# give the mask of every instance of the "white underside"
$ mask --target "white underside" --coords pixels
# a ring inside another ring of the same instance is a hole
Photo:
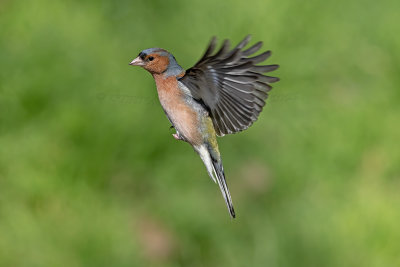
[[[215,183],[217,182],[215,176],[216,178],[216,174],[212,163],[211,157],[205,145],[201,145],[199,146],[194,146],[195,150],[197,151],[206,167],[208,173],[210,177]]]

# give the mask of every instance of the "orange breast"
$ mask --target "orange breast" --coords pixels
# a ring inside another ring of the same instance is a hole
[[[177,80],[173,76],[165,78],[161,75],[153,75],[156,82],[159,99],[162,106],[178,132],[189,142],[194,145],[198,145],[202,143],[202,138],[201,134],[199,130],[199,121],[198,114],[186,102],[184,93],[179,89]]]

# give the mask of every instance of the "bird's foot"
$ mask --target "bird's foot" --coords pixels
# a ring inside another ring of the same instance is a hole
[[[178,134],[180,133],[176,133],[171,135],[177,140],[183,140],[181,141],[185,140]]]

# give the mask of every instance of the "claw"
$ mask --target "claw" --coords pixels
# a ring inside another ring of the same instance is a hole
[[[177,140],[181,140],[180,136],[176,133],[171,135]]]
[[[176,133],[174,134],[171,135],[177,140],[181,140],[184,141],[183,137],[178,133]]]

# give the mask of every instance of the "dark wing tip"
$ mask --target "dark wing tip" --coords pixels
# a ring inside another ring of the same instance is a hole
[[[249,60],[253,62],[253,64],[255,64],[260,63],[268,59],[271,55],[271,51],[269,50],[267,51],[266,51],[256,56],[249,58],[246,59]]]
[[[198,62],[200,62],[209,56],[214,52],[217,42],[217,37],[215,36],[213,36],[210,41],[205,53],[204,54]]]
[[[260,41],[258,42],[246,50],[245,50],[241,53],[245,56],[250,56],[250,55],[255,53],[256,52],[262,47],[263,43],[264,42]]]
[[[234,219],[236,218],[236,215],[233,207],[233,206],[229,208],[231,209],[229,209],[231,217]]]
[[[217,58],[224,55],[229,49],[230,45],[230,41],[227,39],[226,38],[223,42],[223,43],[219,51],[214,55],[213,56],[213,57]]]
[[[242,49],[248,44],[251,39],[251,35],[249,34],[240,42],[239,43],[235,48],[236,49]]]
[[[261,65],[251,66],[249,70],[254,71],[260,73],[265,73],[273,71],[279,68],[279,65],[275,64],[271,64],[273,65]]]

